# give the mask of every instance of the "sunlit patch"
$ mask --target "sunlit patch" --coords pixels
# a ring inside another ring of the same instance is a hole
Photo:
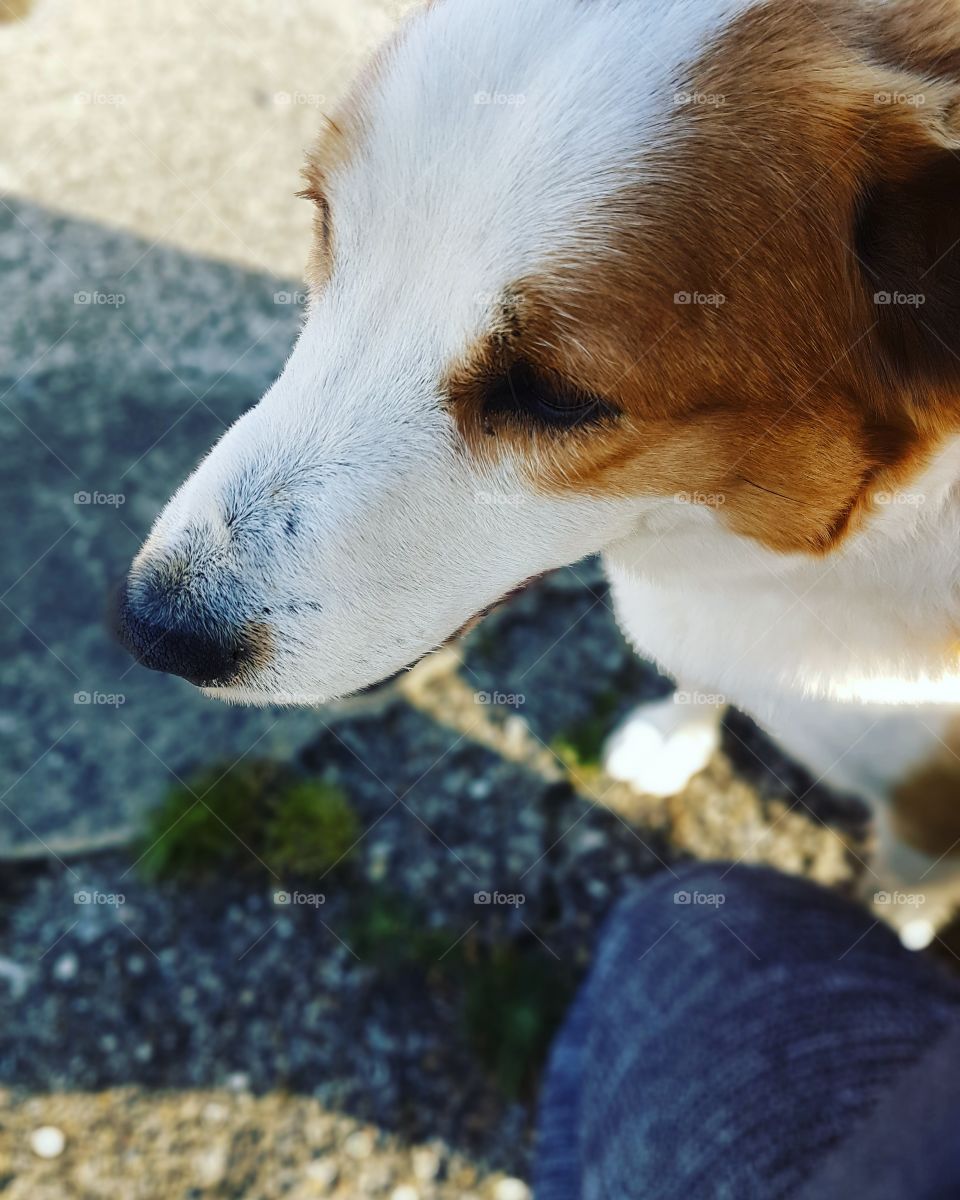
[[[23,19],[27,16],[33,6],[34,0],[0,0],[0,23]]]
[[[893,676],[881,676],[838,681],[831,685],[830,693],[833,698],[845,702],[873,703],[892,706],[927,705],[960,705],[960,676],[951,675],[935,678],[925,675],[915,679],[906,679]]]
[[[930,921],[918,918],[908,922],[899,930],[900,941],[905,948],[912,951],[919,951],[925,949],[931,945],[936,935],[936,930]]]

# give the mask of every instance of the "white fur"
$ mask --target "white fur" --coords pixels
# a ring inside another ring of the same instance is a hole
[[[955,651],[960,625],[960,444],[954,441],[904,494],[894,496],[869,519],[868,527],[825,558],[776,554],[723,528],[718,510],[678,505],[656,509],[621,542],[606,549],[605,562],[619,619],[638,650],[655,658],[674,676],[704,679],[738,705],[766,718],[774,717],[783,696],[795,695],[852,701],[942,704],[960,702],[960,653]]]
[[[665,797],[680,792],[693,776],[705,768],[720,746],[724,704],[717,698],[688,693],[681,690],[657,703],[642,706],[635,710],[609,738],[604,749],[604,768],[611,777],[631,784],[640,791],[650,795]]]
[[[666,6],[601,0],[455,0],[417,18],[390,51],[367,103],[364,135],[351,162],[329,182],[336,263],[283,373],[261,402],[227,433],[164,511],[134,566],[134,576],[159,560],[185,562],[192,590],[214,596],[225,620],[267,622],[272,634],[272,659],[246,687],[210,689],[223,699],[313,703],[374,683],[436,646],[479,610],[534,574],[573,561],[629,534],[644,504],[536,495],[515,462],[485,473],[463,452],[440,394],[441,381],[459,355],[489,328],[497,302],[509,285],[565,254],[584,255],[606,232],[593,221],[595,205],[644,171],[644,150],[665,136],[678,78],[723,23],[745,6],[741,0],[678,0]],[[284,536],[288,517],[299,533]]]

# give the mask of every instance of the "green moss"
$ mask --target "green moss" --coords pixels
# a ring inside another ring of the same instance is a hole
[[[404,898],[380,889],[366,894],[356,907],[347,939],[355,953],[388,974],[415,970],[450,988],[459,1003],[463,1030],[481,1063],[507,1096],[514,1099],[530,1093],[545,1061],[549,1045],[572,997],[573,982],[563,966],[537,947],[522,946],[508,940],[490,943],[449,927],[428,927],[416,905]]]
[[[551,747],[569,769],[595,773],[601,766],[603,746],[610,733],[619,706],[622,701],[622,694],[619,689],[612,689],[600,694],[594,704],[593,711],[583,720],[555,737],[551,743]]]
[[[444,964],[460,934],[442,927],[430,927],[414,903],[384,889],[372,889],[363,895],[354,906],[347,937],[348,943],[361,959],[372,962],[385,972],[414,967],[429,972]]]
[[[311,876],[325,873],[340,863],[348,860],[362,832],[361,824],[344,791],[335,784],[321,780],[304,780],[285,791],[279,799],[266,831],[266,862],[279,874]]]
[[[464,1018],[467,1032],[478,1055],[506,1095],[517,1098],[532,1091],[546,1058],[551,1041],[565,1014],[573,995],[573,983],[561,965],[541,950],[517,946],[513,943],[501,943],[488,948],[465,972]]]
[[[346,941],[355,953],[387,974],[403,971],[421,972],[447,990],[460,1008],[463,1030],[477,1057],[505,1095],[514,1100],[532,1093],[553,1038],[574,993],[574,981],[564,967],[540,949],[506,941],[489,943],[446,926],[428,926],[415,903],[379,888],[356,902]]]
[[[256,761],[228,769],[211,767],[173,790],[151,814],[142,843],[141,871],[150,879],[202,879],[228,872],[264,872],[265,866],[280,875],[309,876],[325,872],[348,857],[362,827],[343,790],[329,781],[306,779],[291,768]]]
[[[409,971],[442,989],[460,1008],[463,1029],[478,1058],[511,1099],[529,1093],[542,1067],[550,1041],[568,1005],[572,986],[563,968],[542,951],[506,940],[491,943],[459,928],[430,926],[416,902],[382,888],[367,888],[355,899],[343,939],[361,959],[376,966],[386,977]],[[307,779],[291,768],[253,761],[228,771],[213,767],[174,789],[152,815],[142,845],[141,870],[151,879],[199,880],[264,872],[264,863],[283,878],[318,876],[349,856],[362,828],[343,790],[329,781]]]

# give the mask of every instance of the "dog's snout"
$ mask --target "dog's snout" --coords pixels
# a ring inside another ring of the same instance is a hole
[[[225,686],[243,679],[251,669],[263,662],[269,634],[262,625],[249,623],[238,625],[217,610],[213,604],[176,588],[167,570],[142,571],[119,587],[115,599],[113,623],[118,640],[140,664],[151,669],[180,676],[199,687]]]

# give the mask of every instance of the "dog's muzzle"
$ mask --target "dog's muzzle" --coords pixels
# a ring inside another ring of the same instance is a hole
[[[245,684],[255,669],[269,658],[270,630],[263,622],[249,621],[237,624],[216,609],[214,605],[188,590],[171,584],[169,566],[142,569],[118,588],[115,595],[111,622],[118,640],[139,663],[147,668],[179,676],[200,687],[217,687]]]

